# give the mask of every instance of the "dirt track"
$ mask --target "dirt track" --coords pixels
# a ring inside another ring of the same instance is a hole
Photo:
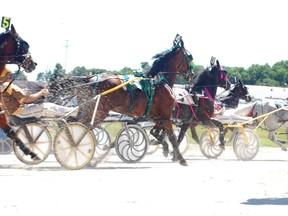
[[[125,164],[113,153],[107,161],[100,164],[95,168],[84,169],[76,171],[70,171],[60,167],[52,155],[44,162],[36,166],[27,166],[18,161],[13,154],[0,156],[0,211],[2,216],[19,215],[74,215],[123,215],[127,216],[144,215],[194,215],[221,216],[250,215],[256,216],[287,215],[288,199],[288,152],[284,152],[277,148],[261,148],[259,153],[253,161],[238,161],[230,147],[216,160],[209,160],[202,156],[197,146],[193,145],[184,157],[188,160],[189,167],[182,167],[176,163],[172,163],[169,158],[164,158],[160,150],[152,155],[148,155],[138,164]]]

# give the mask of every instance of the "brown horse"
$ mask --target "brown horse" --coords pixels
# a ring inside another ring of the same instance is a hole
[[[6,64],[14,64],[18,65],[20,71],[20,66],[28,73],[32,72],[36,67],[37,64],[34,62],[29,52],[29,45],[26,41],[22,39],[16,31],[13,25],[11,25],[11,30],[4,32],[0,34],[0,76],[4,71]],[[31,156],[31,158],[37,158],[35,154],[29,149],[25,147],[23,143],[16,137],[15,133],[9,125],[8,125],[6,116],[1,110],[0,119],[0,126],[10,139],[17,143],[17,144],[24,153]],[[1,92],[0,96],[5,93],[6,92]]]
[[[128,116],[140,118],[150,119],[161,124],[166,131],[172,144],[181,165],[188,165],[180,153],[177,144],[177,139],[173,132],[171,117],[175,99],[172,89],[176,79],[177,74],[184,75],[186,79],[192,78],[193,74],[191,69],[193,57],[184,47],[184,43],[180,35],[176,35],[172,48],[164,52],[158,54],[153,57],[155,60],[150,71],[146,74],[138,75],[145,78],[136,85],[147,86],[147,91],[143,91],[131,84],[126,85],[108,94],[103,94],[99,102],[95,120],[92,124],[94,128],[107,117],[110,111],[114,111]],[[111,74],[105,74],[100,76],[95,76],[91,78],[84,78],[88,83],[85,88],[80,90],[74,87],[73,90],[77,90],[77,97],[80,108],[77,120],[89,126],[92,118],[95,105],[95,101],[90,99],[105,92],[121,85],[131,77]],[[64,78],[64,86],[60,83],[54,83],[57,87],[53,89],[63,92],[66,87],[67,82],[73,82],[73,77],[69,77],[70,81]],[[48,91],[53,92],[51,85]],[[82,81],[77,80],[78,85]],[[56,97],[54,95],[53,100],[55,101]],[[131,75],[133,79],[135,76]]]

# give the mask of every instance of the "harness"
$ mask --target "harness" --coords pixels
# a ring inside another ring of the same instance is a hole
[[[151,111],[153,103],[153,100],[155,92],[155,85],[157,85],[161,82],[161,78],[156,84],[150,79],[144,79],[146,80],[141,80],[132,84],[131,83],[126,86],[128,91],[130,94],[132,101],[132,103],[130,107],[129,112],[133,109],[135,100],[134,99],[134,91],[138,89],[144,92],[148,100],[148,104],[145,113],[145,115],[149,115]],[[135,77],[140,77],[147,78],[146,75],[139,72],[136,72]],[[124,81],[129,81],[130,77],[127,75],[123,75],[125,76],[122,76]]]

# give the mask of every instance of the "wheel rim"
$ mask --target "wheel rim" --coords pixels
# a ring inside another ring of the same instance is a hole
[[[209,128],[205,131],[204,131],[200,139],[200,150],[205,157],[210,158],[216,158],[220,156],[222,154],[223,150],[223,149],[219,147],[220,142],[219,139],[219,131],[216,129],[212,128],[212,129]]]
[[[30,155],[25,155],[21,149],[17,146],[15,142],[14,141],[13,146],[14,152],[17,158],[24,163],[30,165],[35,165],[40,163],[46,159],[49,155],[51,151],[51,140],[52,142],[51,136],[48,130],[43,126],[37,123],[30,123],[26,125],[26,126],[33,141],[33,143],[30,143],[22,127],[19,128],[16,133],[17,137],[22,141],[24,145],[37,155],[40,159],[41,160],[33,160]]]
[[[124,162],[128,163],[132,163],[139,162],[144,156],[147,150],[148,146],[148,139],[146,134],[144,130],[142,130],[139,126],[135,125],[127,125],[128,134],[124,127],[124,129],[120,130],[116,138],[115,145],[116,152],[120,159]]]
[[[71,123],[66,126],[60,129],[56,135],[54,141],[54,152],[56,159],[60,165],[68,169],[77,170],[75,169],[80,169],[86,166],[90,162],[93,157],[95,149],[95,139],[93,133],[89,130],[83,125],[79,123]],[[67,127],[70,132],[73,144],[71,143],[66,132]]]

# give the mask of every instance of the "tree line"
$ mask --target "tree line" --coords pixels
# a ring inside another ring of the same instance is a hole
[[[231,83],[235,83],[235,81],[239,79],[246,85],[251,85],[283,87],[287,86],[288,78],[288,60],[284,61],[285,60],[277,62],[272,66],[267,64],[263,65],[255,64],[252,65],[246,69],[243,67],[234,67],[222,66],[228,72],[228,76]],[[55,80],[59,77],[68,75],[73,76],[85,76],[105,73],[122,74],[134,74],[136,71],[128,67],[124,67],[123,69],[110,71],[105,69],[100,69],[96,68],[88,69],[83,66],[74,68],[71,72],[66,72],[60,63],[57,63],[52,71],[50,70],[43,72],[38,73],[37,77],[37,81],[44,82],[51,82]],[[141,72],[148,71],[151,67],[148,62],[141,62]],[[194,70],[196,75],[202,72],[205,68],[200,65],[195,65]],[[22,80],[27,80],[27,78],[21,70],[15,79]],[[176,81],[177,84],[186,84],[185,80],[184,80],[179,76]]]

